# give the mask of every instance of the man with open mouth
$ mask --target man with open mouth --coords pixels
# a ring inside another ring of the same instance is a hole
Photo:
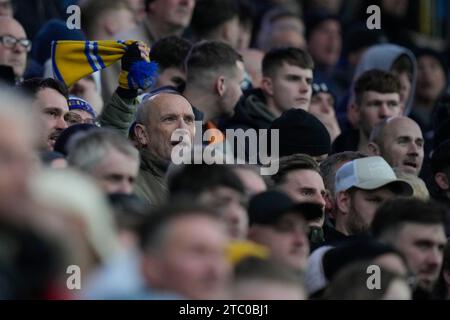
[[[62,131],[68,127],[65,118],[69,110],[67,99],[68,99],[68,91],[64,84],[51,78],[35,78],[33,79],[25,80],[20,86],[25,92],[29,94],[32,100],[32,108],[34,113],[38,116],[41,121],[41,135],[39,143],[39,148],[43,151],[53,151],[55,143]]]
[[[421,169],[424,157],[424,139],[421,129],[415,121],[407,117],[395,117],[387,119],[373,129],[368,147],[371,154],[381,156],[393,167],[399,168],[403,171],[418,176]]]
[[[186,144],[186,148],[190,148],[195,132],[194,115],[192,107],[188,100],[183,96],[174,91],[160,91],[146,100],[139,106],[136,117],[136,125],[134,129],[139,151],[141,156],[141,162],[140,171],[136,181],[136,194],[153,205],[158,205],[163,203],[167,195],[167,188],[165,180],[165,175],[171,160],[172,149],[180,143]],[[179,140],[173,139],[172,135],[177,129]]]

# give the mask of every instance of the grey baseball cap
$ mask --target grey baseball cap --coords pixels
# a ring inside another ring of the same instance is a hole
[[[337,193],[355,187],[365,190],[374,190],[388,185],[394,187],[400,195],[409,196],[413,195],[413,189],[407,181],[397,178],[393,170],[387,162],[382,157],[376,156],[356,159],[345,164],[336,172],[335,187],[335,192]]]

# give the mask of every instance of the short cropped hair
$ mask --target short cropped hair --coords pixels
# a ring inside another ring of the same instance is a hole
[[[391,68],[391,71],[396,71],[394,72],[401,73],[406,72],[411,78],[413,71],[413,63],[408,55],[404,54],[401,54],[394,62]]]
[[[191,216],[204,216],[215,220],[220,221],[220,216],[213,209],[203,206],[194,205],[183,198],[182,200],[171,203],[173,204],[168,204],[152,212],[146,220],[140,227],[138,231],[139,244],[142,251],[145,252],[158,252],[162,247],[164,243],[166,235],[166,232],[171,223],[180,218]]]
[[[175,36],[168,36],[160,39],[153,44],[151,48],[150,54],[151,60],[157,63],[160,71],[164,71],[165,69],[173,67],[182,70],[184,69],[184,61],[190,50],[192,43],[186,39]]]
[[[205,38],[225,23],[235,18],[239,18],[239,9],[235,0],[197,0],[193,13],[191,22],[191,26],[195,34],[199,38]]]
[[[367,271],[369,266],[374,263],[370,261],[359,261],[351,264],[342,269],[334,278],[324,293],[323,299],[328,300],[383,300],[393,282],[396,281],[403,281],[407,286],[406,278],[394,272],[384,268],[380,274],[380,290],[371,290],[367,285],[367,280],[368,276]]]
[[[228,73],[236,68],[236,62],[243,61],[242,56],[234,49],[229,45],[224,42],[218,41],[201,41],[192,47],[185,61],[185,70],[187,74],[187,84],[194,82],[198,83],[210,74],[216,75],[218,73]]]
[[[109,150],[114,149],[138,162],[139,162],[139,151],[132,145],[130,141],[117,132],[111,129],[100,129],[91,131],[74,140],[69,147],[68,160],[69,164],[85,172],[90,173],[105,157]]]
[[[355,101],[357,105],[361,105],[363,96],[367,91],[373,91],[384,94],[391,93],[396,93],[400,94],[401,86],[400,82],[397,76],[389,72],[384,71],[376,69],[364,72],[357,80],[355,84],[354,90],[355,94]]]
[[[96,23],[101,15],[106,12],[119,10],[121,9],[125,9],[133,13],[133,11],[128,1],[124,0],[117,0],[113,1],[107,0],[87,0],[89,1],[84,1],[81,7],[81,25],[84,32],[88,35],[92,33],[96,27]]]
[[[312,58],[309,53],[301,49],[293,47],[288,47],[284,48],[279,48],[273,49],[266,53],[263,59],[262,64],[262,70],[263,76],[268,77],[274,76],[277,70],[282,67],[284,63],[291,65],[296,66],[303,69],[314,69],[314,63]]]
[[[293,154],[295,155],[286,156],[279,159],[279,170],[272,178],[275,184],[283,183],[288,173],[294,170],[312,170],[320,174],[320,169],[318,163],[310,156],[306,154]]]
[[[34,98],[39,91],[49,88],[55,90],[68,99],[68,90],[66,86],[61,82],[52,78],[31,78],[33,79],[28,79],[19,84],[19,88],[27,95],[31,98]]]
[[[198,196],[204,192],[212,190],[218,187],[227,187],[243,194],[245,193],[245,189],[241,181],[233,170],[233,166],[213,164],[192,164],[182,166],[179,170],[174,171],[173,175],[168,178],[169,190],[172,197],[179,194],[188,194]]]
[[[445,217],[446,211],[442,206],[432,201],[426,201],[413,198],[404,198],[401,197],[388,200],[379,207],[371,224],[372,235],[381,240],[387,240],[394,236],[401,227],[407,223],[412,223],[428,225],[434,225],[436,224],[445,225]]]

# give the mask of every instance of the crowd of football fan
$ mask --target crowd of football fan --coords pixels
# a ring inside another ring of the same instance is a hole
[[[419,33],[412,24],[413,1],[376,0],[381,9],[381,29],[367,29],[367,1],[273,0],[56,0],[48,1],[0,0],[0,299],[418,299],[450,299],[450,147],[450,110],[448,53],[450,42]],[[62,66],[55,48],[67,39],[86,47],[86,63]],[[79,4],[81,29],[68,28],[66,7]],[[125,48],[117,63],[104,66],[106,44]],[[136,67],[150,61],[158,64],[157,77]],[[87,74],[70,84],[60,71]],[[277,171],[269,175],[262,174],[268,165],[261,155],[266,155]],[[184,150],[184,163],[174,161],[175,150]],[[248,134],[247,139],[236,140],[229,132]],[[260,132],[277,137],[264,142]]]

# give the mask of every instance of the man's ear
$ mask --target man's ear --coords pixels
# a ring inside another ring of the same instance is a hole
[[[377,143],[373,142],[370,142],[368,145],[368,151],[369,155],[378,156],[380,156],[380,149]]]
[[[351,201],[349,193],[345,191],[340,191],[342,192],[338,192],[336,196],[336,203],[339,213],[339,214],[346,215],[350,212],[350,203]]]
[[[264,93],[271,97],[274,95],[273,83],[271,78],[267,77],[263,77],[261,80],[261,86],[260,86]]]
[[[449,180],[444,172],[437,172],[434,177],[434,179],[436,183],[441,190],[445,190],[445,191],[449,190],[450,185]]]
[[[335,204],[329,191],[327,189],[327,191],[324,198],[325,200],[325,212],[328,217],[332,219],[335,219]]]
[[[227,87],[226,89],[225,78],[224,76],[220,76],[216,78],[214,86],[217,94],[221,97],[225,94]]]
[[[136,124],[136,125],[134,128],[134,132],[139,145],[144,146],[145,146],[149,144],[149,138],[147,134],[146,128],[141,124]]]

